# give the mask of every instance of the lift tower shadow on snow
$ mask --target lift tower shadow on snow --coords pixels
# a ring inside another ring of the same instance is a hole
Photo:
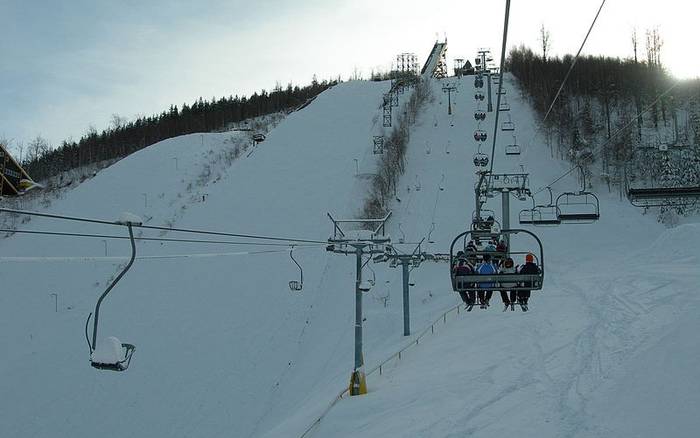
[[[386,252],[386,245],[390,244],[390,239],[385,233],[385,225],[391,214],[391,211],[384,218],[346,219],[335,220],[329,213],[327,215],[333,223],[333,234],[328,240],[327,251],[342,254],[355,254],[356,258],[355,305],[355,342],[354,365],[351,377],[349,391],[351,396],[365,394],[367,390],[362,349],[362,293],[367,291],[372,287],[362,281],[363,255],[382,254]],[[356,227],[351,230],[343,230],[343,227]]]

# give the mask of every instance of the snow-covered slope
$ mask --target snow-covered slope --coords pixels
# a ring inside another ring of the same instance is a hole
[[[325,252],[323,247],[297,248],[295,255],[304,268],[304,291],[290,294],[287,283],[299,274],[285,247],[233,247],[139,242],[140,255],[230,253],[213,258],[140,259],[105,302],[101,315],[101,336],[115,335],[138,346],[130,369],[121,374],[92,370],[83,333],[85,319],[107,282],[120,266],[113,260],[20,262],[3,260],[0,269],[3,292],[0,296],[0,421],[7,436],[237,436],[299,437],[346,385],[353,362],[354,259]],[[698,410],[696,345],[697,263],[698,226],[690,225],[669,232],[613,195],[600,192],[602,219],[598,224],[534,229],[545,245],[548,269],[545,289],[534,296],[530,312],[501,312],[496,295],[490,310],[453,315],[382,374],[368,377],[369,395],[342,399],[311,433],[315,436],[504,436],[659,436],[653,411],[670,416],[683,437],[699,426],[689,410]],[[389,83],[350,82],[323,93],[310,106],[284,120],[250,156],[243,155],[227,166],[224,156],[236,139],[229,134],[199,134],[161,142],[117,163],[52,205],[51,212],[115,219],[125,209],[148,219],[148,223],[325,240],[332,230],[326,212],[344,217],[358,214],[376,158],[372,154],[371,136],[382,133],[380,99]],[[427,251],[446,252],[451,241],[469,222],[473,208],[474,100],[470,77],[462,79],[450,118],[439,80],[433,83],[433,100],[424,108],[411,132],[407,168],[395,201],[389,234],[415,242],[432,231]],[[403,345],[400,270],[376,264],[377,285],[365,298],[365,361],[370,368]],[[496,158],[496,170],[529,170],[534,188],[546,184],[568,167],[552,159],[533,131],[533,115],[511,81],[506,84],[520,143],[530,145],[520,159],[506,158],[501,149]],[[459,301],[450,290],[447,265],[427,262],[412,271],[411,308],[414,334]],[[103,241],[14,235],[0,242],[1,256],[104,256]],[[119,233],[102,227],[33,219],[25,228]],[[128,243],[107,242],[108,256],[128,256]],[[554,190],[576,189],[575,178],[562,180]],[[512,203],[513,217],[529,204]],[[59,311],[55,313],[51,294],[58,293]],[[648,373],[664,380],[649,385]]]

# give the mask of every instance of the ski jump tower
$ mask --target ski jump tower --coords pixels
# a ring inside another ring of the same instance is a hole
[[[6,148],[0,143],[0,197],[5,196],[15,196],[23,194],[27,190],[37,185],[33,182],[31,178],[18,162],[17,163]]]
[[[448,76],[448,69],[446,60],[447,42],[446,38],[444,42],[436,41],[426,62],[421,71],[421,76],[424,78],[444,78]]]

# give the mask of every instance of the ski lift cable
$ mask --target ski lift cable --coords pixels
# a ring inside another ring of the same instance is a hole
[[[501,90],[503,86],[503,74],[505,63],[505,57],[508,31],[510,7],[510,0],[506,0],[505,15],[501,55],[499,73],[499,80],[496,107],[496,113],[494,119],[494,131],[491,155],[491,160],[489,172],[492,173],[494,164],[495,152],[497,137],[501,97]]]
[[[638,117],[630,118],[630,121],[616,131],[609,137],[607,141],[593,149],[590,156],[594,156],[597,151],[601,150],[613,141],[618,135],[624,131],[631,125],[636,122],[637,118]],[[639,117],[643,117],[647,113],[664,97],[679,85],[682,81],[678,80],[669,87],[669,88],[662,93],[658,95],[656,99],[644,108],[644,110],[640,113]],[[534,192],[533,196],[543,191],[552,186],[570,174],[584,163],[583,161],[581,164],[574,165],[569,169],[553,181]]]
[[[323,241],[307,239],[302,239],[274,236],[234,233],[204,230],[195,229],[177,228],[161,226],[152,226],[140,224],[131,224],[135,228],[150,229],[155,230],[187,233],[194,234],[213,235],[246,238],[264,240],[304,243],[327,244],[327,241]],[[113,221],[53,214],[4,208],[0,208],[0,212],[19,214],[56,219],[117,226],[124,226],[123,224]]]
[[[580,55],[595,24],[607,0],[602,0],[601,4],[590,26],[576,55],[573,60],[571,65],[560,86],[555,96],[546,113],[542,123],[546,121],[563,89],[578,60]]]
[[[145,241],[165,242],[188,243],[215,244],[259,246],[284,247],[289,247],[291,244],[281,243],[244,242],[198,239],[184,239],[170,238],[148,237],[134,237],[134,240]],[[40,230],[28,230],[0,229],[0,232],[11,233],[26,234],[43,235],[65,237],[74,237],[93,238],[119,240],[128,240],[128,237],[122,236],[95,234],[80,233],[60,232]],[[311,244],[293,245],[299,247],[317,247],[328,244],[326,242],[323,244]]]
[[[575,66],[591,32],[605,4],[606,0],[603,0],[580,46],[578,51],[571,64],[562,82],[544,117],[541,123],[527,144],[531,144],[538,132],[543,128],[546,121],[558,99]]]
[[[18,257],[8,256],[4,257],[0,255],[0,262],[69,262],[73,261],[88,262],[121,262],[130,258],[123,256],[54,256],[41,257],[23,256]],[[136,256],[135,260],[183,259],[181,258],[207,258],[236,256],[281,253],[286,253],[286,250],[272,250],[250,251],[223,253],[203,253],[181,254],[164,255]]]

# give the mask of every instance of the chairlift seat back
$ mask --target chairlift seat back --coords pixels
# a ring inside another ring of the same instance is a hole
[[[518,145],[512,144],[514,145],[510,145],[506,146],[505,153],[507,155],[519,155],[521,154],[521,150],[519,145]]]

